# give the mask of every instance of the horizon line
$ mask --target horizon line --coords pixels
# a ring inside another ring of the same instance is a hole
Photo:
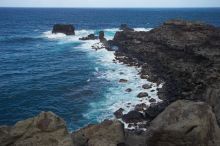
[[[19,7],[13,6],[0,6],[0,8],[53,8],[51,9],[56,8],[62,8],[77,9],[160,9],[158,8],[163,9],[181,8],[179,9],[184,8],[182,9],[191,8],[220,8],[220,7],[35,7],[23,6],[25,7],[21,6],[23,7],[17,6]]]

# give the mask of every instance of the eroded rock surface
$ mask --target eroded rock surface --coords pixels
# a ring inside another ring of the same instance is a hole
[[[50,112],[41,112],[38,116],[22,121],[17,122],[14,126],[10,127],[8,126],[4,126],[0,127],[0,145],[3,146],[33,146],[31,145],[38,146],[47,146],[51,145],[56,146],[73,146],[72,140],[67,130],[64,120],[55,115],[54,113]]]
[[[207,104],[203,102],[195,102],[184,100],[178,100],[169,106],[159,115],[152,121],[149,130],[148,134],[150,135],[147,140],[148,146],[205,146],[220,146],[219,136],[219,128],[217,124],[215,116],[212,111],[212,108]]]
[[[114,121],[106,120],[100,124],[96,125],[90,125],[77,131],[73,133],[72,132],[72,137],[74,144],[74,146],[116,146],[124,144],[125,141],[124,128],[122,123],[118,121]]]

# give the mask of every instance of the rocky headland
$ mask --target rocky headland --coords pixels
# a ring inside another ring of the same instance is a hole
[[[100,32],[99,39],[110,47],[117,47],[116,55],[116,59],[130,66],[137,66],[141,67],[140,77],[159,84],[163,83],[162,88],[158,88],[158,95],[162,102],[157,103],[153,102],[149,107],[143,104],[136,106],[134,111],[124,114],[122,108],[115,112],[115,116],[121,119],[126,123],[131,123],[136,124],[140,122],[146,130],[137,129],[133,130],[126,129],[120,120],[106,120],[99,124],[88,126],[72,133],[68,133],[65,123],[62,119],[50,112],[42,112],[37,116],[17,123],[13,126],[4,126],[0,127],[0,144],[3,146],[25,145],[48,146],[52,145],[55,146],[220,146],[220,42],[220,28],[198,22],[192,22],[180,20],[169,20],[159,27],[147,32],[140,32],[134,31],[125,25],[121,26],[122,31],[117,32],[113,40],[107,42],[102,31]],[[139,97],[148,96],[145,92],[138,94]],[[143,85],[143,88],[149,89],[151,85]],[[127,89],[130,93],[133,89]]]

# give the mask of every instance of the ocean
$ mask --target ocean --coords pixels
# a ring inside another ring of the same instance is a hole
[[[132,27],[137,31],[148,31],[153,28],[157,27],[167,20],[175,18],[199,21],[211,24],[220,27],[220,8],[162,9],[157,8],[151,9],[88,9],[84,8],[78,9],[74,8],[70,9],[52,8],[0,8],[0,125],[10,125],[14,124],[18,121],[37,115],[40,111],[52,111],[63,118],[66,122],[70,131],[78,129],[88,124],[96,123],[108,118],[113,118],[113,112],[122,107],[127,111],[131,110],[135,104],[142,102],[149,103],[149,101],[141,101],[135,96],[142,91],[145,91],[141,86],[144,84],[152,84],[155,92],[146,91],[154,98],[158,101],[156,90],[157,85],[146,80],[140,79],[138,74],[140,68],[131,67],[118,63],[113,63],[114,56],[114,52],[109,52],[103,49],[96,51],[90,47],[98,41],[80,41],[79,38],[92,33],[98,34],[99,30],[104,30],[107,39],[112,39],[121,24],[125,23]],[[63,23],[73,24],[76,29],[76,36],[66,36],[63,34],[52,34],[51,31],[54,24]],[[127,79],[129,83],[119,83],[119,79]],[[128,93],[124,90],[131,88],[132,92]]]

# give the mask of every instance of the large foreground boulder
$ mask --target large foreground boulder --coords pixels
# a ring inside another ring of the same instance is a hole
[[[100,124],[96,125],[90,125],[73,133],[72,132],[72,137],[74,144],[74,146],[116,146],[123,145],[125,141],[124,132],[124,128],[122,123],[118,121],[114,121],[106,120]]]
[[[219,132],[219,128],[216,121],[215,115],[214,115],[210,106],[203,102],[195,102],[184,100],[179,100],[169,106],[159,115],[153,120],[149,129],[150,135],[147,140],[148,146],[220,146]]]
[[[54,34],[59,33],[63,33],[67,35],[75,35],[75,29],[73,25],[67,24],[55,24],[53,27],[52,33],[56,33]]]
[[[5,126],[0,127],[0,145],[3,146],[33,146],[31,145],[38,146],[47,146],[51,145],[56,146],[73,146],[72,141],[70,136],[67,130],[64,120],[55,115],[54,113],[50,112],[41,112],[38,116],[22,121],[17,122],[15,125],[11,127]]]

